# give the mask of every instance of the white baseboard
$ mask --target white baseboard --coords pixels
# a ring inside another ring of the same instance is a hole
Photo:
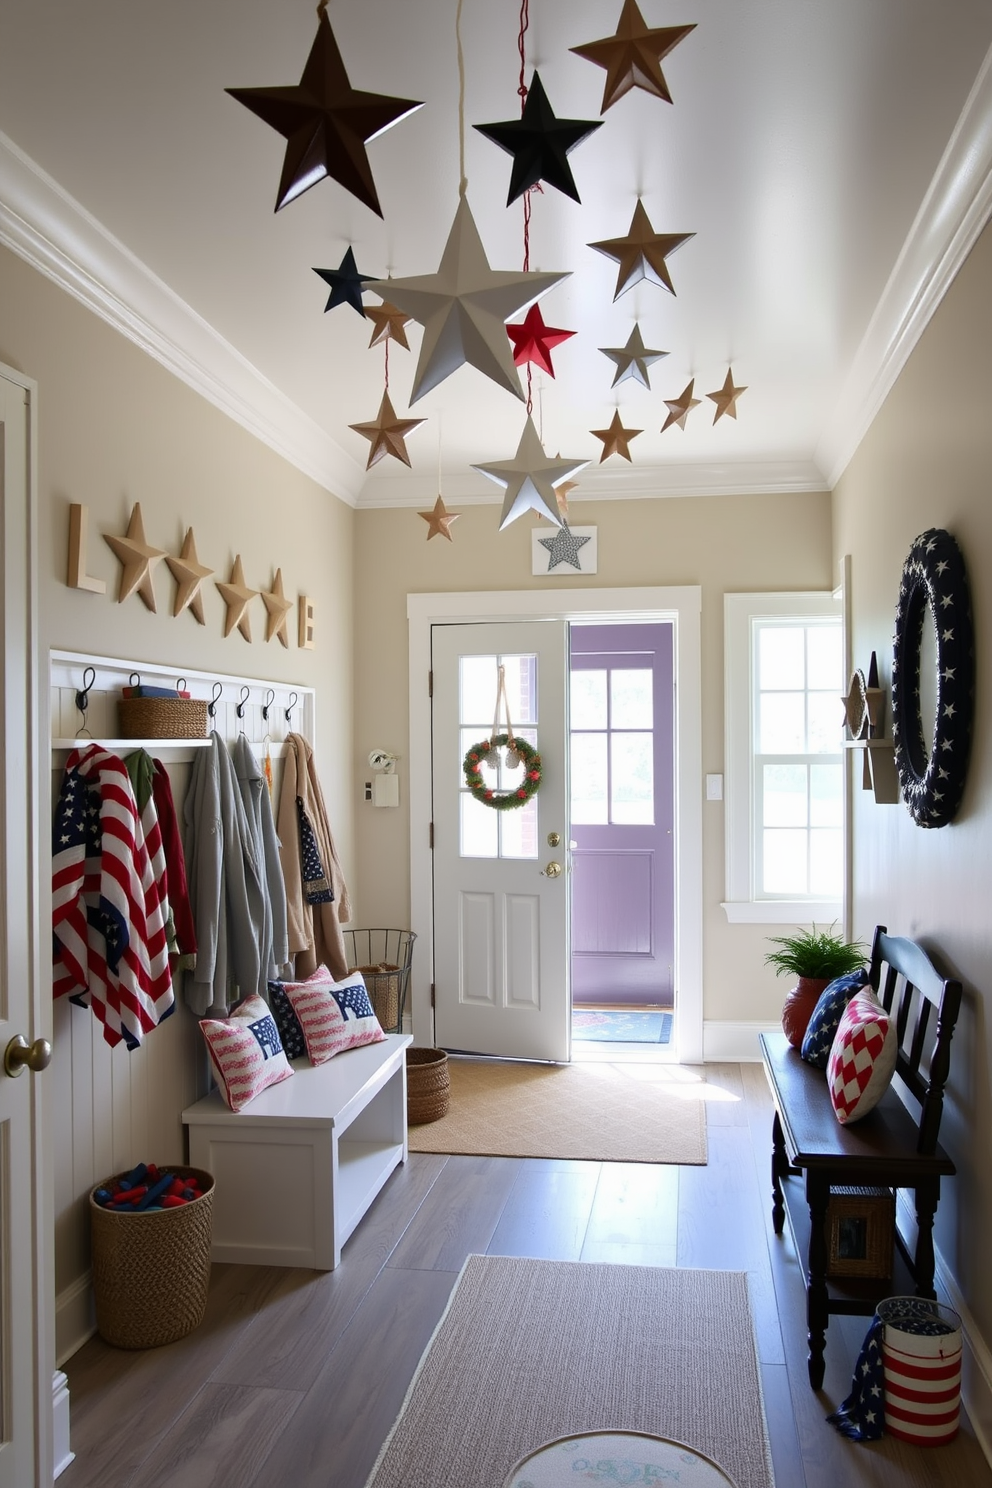
[[[770,1025],[765,1022],[735,1022],[715,1021],[703,1021],[703,1062],[759,1062],[761,1057],[758,1042],[758,1035],[779,1025]]]
[[[56,1362],[60,1366],[86,1342],[96,1331],[90,1273],[86,1272],[56,1296]]]
[[[74,1454],[70,1449],[70,1425],[69,1394],[67,1378],[61,1370],[57,1370],[53,1377],[53,1456],[54,1470],[53,1475],[56,1479],[74,1459]]]

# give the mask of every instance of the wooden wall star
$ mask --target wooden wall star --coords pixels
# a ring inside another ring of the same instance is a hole
[[[694,379],[690,379],[689,383],[676,400],[664,400],[669,411],[666,421],[662,428],[661,432],[665,432],[668,428],[677,425],[684,431],[688,413],[699,404],[700,400],[693,397]]]
[[[633,88],[639,88],[670,103],[672,99],[660,64],[662,59],[694,28],[694,24],[657,28],[647,27],[635,0],[625,0],[615,35],[594,42],[571,48],[571,51],[605,69],[607,73],[601,110],[602,114]]]
[[[166,556],[165,552],[149,545],[145,539],[140,503],[135,503],[131,513],[126,535],[121,537],[104,533],[104,539],[123,565],[117,602],[122,603],[136,591],[150,611],[157,612],[153,578],[154,566]]]
[[[180,556],[166,555],[166,562],[177,582],[177,587],[172,614],[176,618],[187,606],[200,625],[205,624],[201,587],[204,580],[215,572],[199,563],[193,528],[189,527],[186,533]]]
[[[227,607],[224,635],[226,638],[236,627],[248,643],[252,641],[248,609],[251,602],[260,593],[246,586],[241,557],[239,553],[233,562],[230,579],[227,583],[215,581]]]
[[[397,419],[387,392],[384,392],[377,418],[371,422],[354,424],[348,426],[371,442],[366,469],[370,469],[388,454],[411,466],[411,462],[405,443],[406,436],[421,426],[426,419]]]
[[[726,414],[735,419],[737,418],[736,403],[741,394],[747,390],[746,386],[734,386],[731,368],[726,375],[722,388],[706,394],[707,398],[713,401],[716,405],[713,422],[714,424]]]
[[[289,613],[294,607],[294,602],[285,597],[281,568],[275,572],[271,591],[261,591],[261,596],[267,611],[266,641],[270,641],[275,635],[284,647],[288,649],[287,618]]]
[[[600,457],[600,464],[616,452],[632,463],[629,447],[629,442],[644,430],[638,429],[626,429],[622,424],[618,410],[616,409],[608,429],[589,431],[603,442],[603,450]]]
[[[427,541],[431,540],[435,535],[443,535],[449,542],[453,541],[450,530],[450,526],[458,517],[460,513],[447,511],[442,498],[439,494],[432,511],[421,511],[417,514],[428,523]]]

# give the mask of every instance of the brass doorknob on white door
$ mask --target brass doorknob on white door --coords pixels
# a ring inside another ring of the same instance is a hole
[[[543,875],[553,879],[559,877],[562,873],[562,865],[556,861],[551,861],[543,871]]]
[[[45,1070],[50,1063],[53,1049],[47,1040],[39,1037],[30,1045],[23,1036],[17,1035],[8,1043],[4,1055],[4,1070],[9,1077],[18,1077],[26,1067],[35,1073]]]

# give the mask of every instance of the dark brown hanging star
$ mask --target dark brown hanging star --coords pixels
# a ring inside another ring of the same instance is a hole
[[[602,121],[559,119],[555,116],[538,74],[535,70],[520,119],[499,123],[472,126],[514,157],[507,201],[508,206],[541,180],[578,202],[580,198],[566,157],[573,148],[601,125]]]
[[[285,138],[287,143],[276,205],[277,211],[328,175],[380,216],[381,210],[365,145],[401,119],[423,106],[420,102],[352,89],[324,7],[318,11],[318,29],[299,85],[264,88],[230,88],[225,90]]]
[[[615,35],[569,49],[607,71],[601,110],[602,114],[629,91],[639,88],[670,103],[672,99],[660,64],[662,59],[694,28],[694,24],[657,28],[647,27],[635,0],[625,0]]]
[[[674,295],[675,291],[666,260],[677,249],[692,238],[694,234],[656,234],[642,202],[638,199],[626,237],[595,242],[587,245],[616,260],[619,266],[614,300],[644,279],[667,289]]]

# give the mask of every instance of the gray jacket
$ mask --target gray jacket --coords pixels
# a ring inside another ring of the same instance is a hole
[[[286,968],[289,957],[287,923],[287,901],[279,848],[268,789],[259,763],[246,737],[242,733],[233,745],[233,764],[254,847],[255,861],[259,865],[264,892],[263,923],[260,945],[260,959],[263,978],[277,978]],[[260,992],[266,996],[264,984]]]

